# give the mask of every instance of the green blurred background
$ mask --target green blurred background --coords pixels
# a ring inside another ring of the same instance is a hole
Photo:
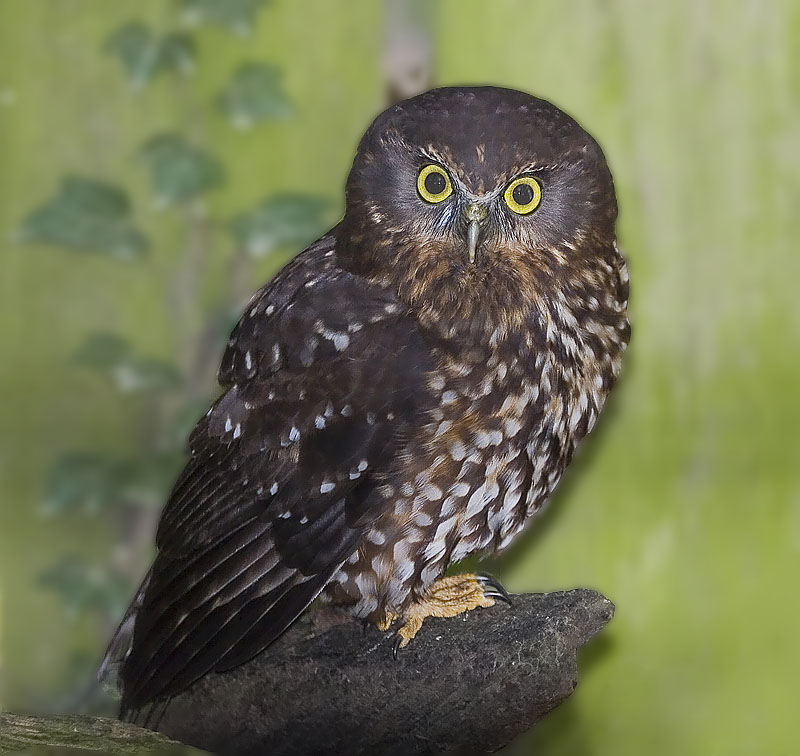
[[[212,377],[232,315],[251,291],[342,212],[343,185],[358,137],[390,97],[430,84],[489,83],[524,89],[551,100],[578,118],[602,143],[616,179],[621,210],[619,236],[630,260],[634,337],[618,392],[547,513],[495,569],[515,592],[593,586],[615,601],[618,613],[602,638],[584,651],[582,683],[573,697],[512,752],[552,754],[787,754],[796,752],[800,539],[800,357],[800,249],[800,5],[792,0],[638,2],[634,0],[350,1],[233,0],[4,0],[0,5],[0,531],[3,706],[39,712],[77,708],[115,619],[150,557],[150,533],[191,419],[214,391]]]

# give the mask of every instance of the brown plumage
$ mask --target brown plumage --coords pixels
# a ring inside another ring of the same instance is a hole
[[[626,315],[628,276],[615,242],[616,203],[612,180],[599,146],[576,122],[549,103],[519,92],[488,87],[438,89],[394,106],[377,118],[362,140],[347,185],[347,210],[341,223],[292,262],[255,295],[231,337],[218,374],[225,391],[190,436],[191,457],[164,510],[157,534],[158,555],[109,652],[120,661],[124,709],[178,693],[209,670],[229,670],[267,648],[316,597],[352,606],[354,613],[384,627],[398,617],[404,642],[414,635],[411,618],[428,614],[436,582],[453,561],[506,548],[554,490],[580,439],[591,429],[618,374],[630,331]],[[438,176],[422,184],[426,165]]]

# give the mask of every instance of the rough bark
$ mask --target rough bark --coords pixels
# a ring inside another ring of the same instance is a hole
[[[177,740],[226,756],[270,753],[274,756],[351,755],[481,753],[496,751],[530,728],[571,694],[577,683],[577,651],[613,617],[613,604],[593,590],[574,590],[556,593],[515,596],[513,608],[501,604],[452,619],[428,619],[416,639],[393,660],[391,634],[364,627],[344,614],[327,608],[299,621],[265,653],[230,673],[209,675],[157,711],[140,711],[134,719]]]
[[[161,754],[176,756],[193,754],[199,755],[200,751],[174,742],[163,736],[137,726],[110,719],[84,716],[62,716],[38,717],[0,713],[0,753],[51,754],[95,753],[140,756],[151,754]]]

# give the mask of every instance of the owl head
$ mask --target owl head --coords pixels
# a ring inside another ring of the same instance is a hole
[[[345,217],[336,232],[338,255],[344,265],[393,289],[425,324],[474,333],[478,339],[493,331],[524,327],[526,318],[565,289],[580,290],[603,284],[602,275],[616,253],[614,245],[617,208],[612,178],[599,145],[575,120],[550,103],[519,91],[490,87],[439,88],[394,105],[377,117],[361,140],[347,184]]]

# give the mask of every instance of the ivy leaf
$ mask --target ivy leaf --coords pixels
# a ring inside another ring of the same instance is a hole
[[[153,34],[146,25],[138,21],[131,21],[116,29],[108,38],[104,46],[106,50],[117,56],[126,72],[131,86],[135,90],[139,90],[161,71],[172,69],[187,73],[194,67],[195,52],[192,38],[186,34],[174,33],[160,38]]]
[[[181,4],[183,20],[188,24],[211,23],[223,26],[241,35],[247,35],[252,29],[258,12],[266,4],[266,0],[182,0]]]
[[[247,129],[259,122],[286,117],[292,113],[292,108],[289,100],[283,89],[279,70],[267,63],[245,63],[237,69],[226,87],[217,97],[217,105],[237,128]]]
[[[89,514],[96,514],[118,498],[124,474],[120,461],[114,458],[98,454],[80,453],[68,453],[57,460],[50,470],[46,485],[45,503],[43,509],[45,514],[50,515],[60,514],[70,511],[81,510]]]
[[[52,466],[47,477],[43,514],[51,516],[74,512],[95,515],[107,509],[117,507],[123,504],[156,508],[163,504],[184,460],[184,453],[177,451],[169,451],[131,460],[127,460],[97,453],[71,452],[60,457]]]
[[[174,482],[185,460],[185,452],[181,449],[163,453],[153,454],[126,463],[123,475],[121,479],[120,500],[151,508],[159,508],[163,505]],[[186,436],[183,437],[183,447],[186,442]]]
[[[104,46],[106,50],[118,56],[128,76],[132,89],[141,89],[158,71],[161,66],[161,54],[160,43],[143,23],[136,21],[132,21],[115,30],[108,38]]]
[[[73,358],[77,364],[101,370],[110,370],[117,364],[128,356],[130,348],[127,342],[117,335],[105,332],[97,332],[89,335],[74,354]]]
[[[221,163],[212,155],[190,144],[179,134],[163,134],[154,137],[147,141],[139,151],[149,167],[153,192],[157,206],[169,206],[187,201],[222,184],[225,176]]]
[[[230,221],[230,228],[238,244],[252,257],[264,256],[279,246],[288,245],[304,245],[311,241],[324,230],[325,224],[324,214],[331,204],[323,198],[297,194],[286,194],[263,199],[254,209],[235,217]]]
[[[71,452],[58,459],[51,469],[48,477],[44,513],[48,515],[61,514],[72,511],[82,511],[87,514],[96,514],[106,509],[117,507],[123,504],[150,507],[161,507],[184,461],[185,453],[172,451],[128,460],[93,453]]]
[[[118,616],[124,611],[131,587],[129,581],[121,574],[89,563],[77,556],[65,556],[58,562],[39,574],[38,581],[41,586],[54,592],[62,598],[67,615],[71,618],[79,617],[90,611],[99,611],[111,616]]]
[[[180,383],[180,378],[176,369],[172,366],[157,360],[141,357],[133,357],[116,364],[110,373],[120,392],[129,393],[169,389],[173,388]]]
[[[97,332],[89,335],[75,353],[74,358],[76,363],[105,373],[112,379],[118,390],[127,393],[171,389],[180,384],[180,376],[176,368],[164,362],[137,354],[125,340],[116,335],[103,332]]]
[[[149,245],[144,235],[135,228],[130,220],[131,208],[127,195],[120,187],[79,177],[70,176],[63,179],[58,194],[30,213],[23,221],[17,235],[19,241],[43,243],[81,251],[101,253],[120,260],[131,260],[142,256]]]
[[[189,34],[175,32],[165,35],[161,42],[161,59],[163,68],[171,68],[185,74],[192,72],[195,66],[196,54],[194,40]]]

